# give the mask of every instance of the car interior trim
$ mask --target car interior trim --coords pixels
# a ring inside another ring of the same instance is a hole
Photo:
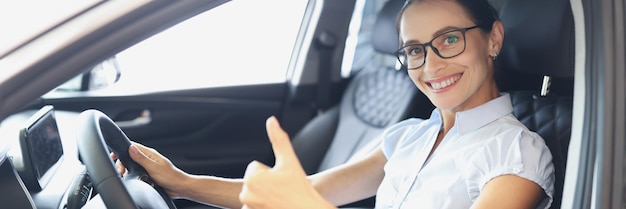
[[[349,30],[348,35],[346,38],[345,48],[343,53],[343,57],[341,71],[341,76],[345,78],[350,77],[352,70],[353,63],[354,57],[358,43],[360,29],[361,29],[363,14],[363,9],[366,3],[366,0],[356,0],[355,7],[353,11],[352,20],[349,26]]]
[[[317,26],[325,3],[324,0],[310,0],[306,8],[301,27],[296,40],[295,50],[292,53],[292,55],[287,73],[287,77],[291,85],[296,86],[302,83],[311,83],[307,81],[303,81],[307,77],[303,77],[304,68],[311,48],[311,44],[317,30]]]
[[[585,51],[586,45],[584,13],[583,8],[582,1],[578,0],[570,0],[574,20],[575,34],[575,72],[574,81],[572,121],[571,137],[569,146],[568,157],[565,180],[563,191],[563,195],[562,208],[574,208],[576,198],[580,200],[575,193],[582,190],[576,188],[584,185],[577,185],[579,171],[582,171],[579,163],[585,159],[581,154],[583,140],[582,137],[584,122],[585,93],[585,65],[586,55]]]

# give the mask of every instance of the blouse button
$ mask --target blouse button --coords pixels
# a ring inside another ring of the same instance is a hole
[[[516,168],[513,168],[512,172],[513,170],[513,173],[519,174],[521,171],[522,170],[518,167],[514,167]]]

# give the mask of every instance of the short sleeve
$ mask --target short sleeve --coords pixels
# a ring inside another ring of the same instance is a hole
[[[402,121],[393,125],[386,129],[383,133],[383,140],[381,145],[381,149],[386,158],[389,159],[396,149],[401,145],[404,138],[403,136],[407,135],[410,131],[414,130],[420,126],[422,126],[424,121],[427,120],[416,118],[411,118]]]
[[[477,199],[484,185],[494,178],[503,175],[515,175],[529,180],[534,182],[542,188],[548,197],[540,202],[540,208],[548,208],[552,202],[554,190],[554,167],[552,163],[552,156],[543,139],[535,133],[527,130],[521,130],[519,131],[508,131],[501,134],[484,146],[482,152],[476,152],[467,165],[466,182],[468,185],[468,192],[473,202]]]

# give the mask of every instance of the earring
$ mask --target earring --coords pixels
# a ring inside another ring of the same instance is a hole
[[[495,61],[498,55],[496,51],[495,52],[494,50],[492,59]]]

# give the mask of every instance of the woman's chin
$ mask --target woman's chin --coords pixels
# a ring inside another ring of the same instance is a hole
[[[430,99],[434,106],[441,110],[451,110],[458,109],[458,108],[462,102],[460,96],[451,96],[448,98],[432,98]]]

